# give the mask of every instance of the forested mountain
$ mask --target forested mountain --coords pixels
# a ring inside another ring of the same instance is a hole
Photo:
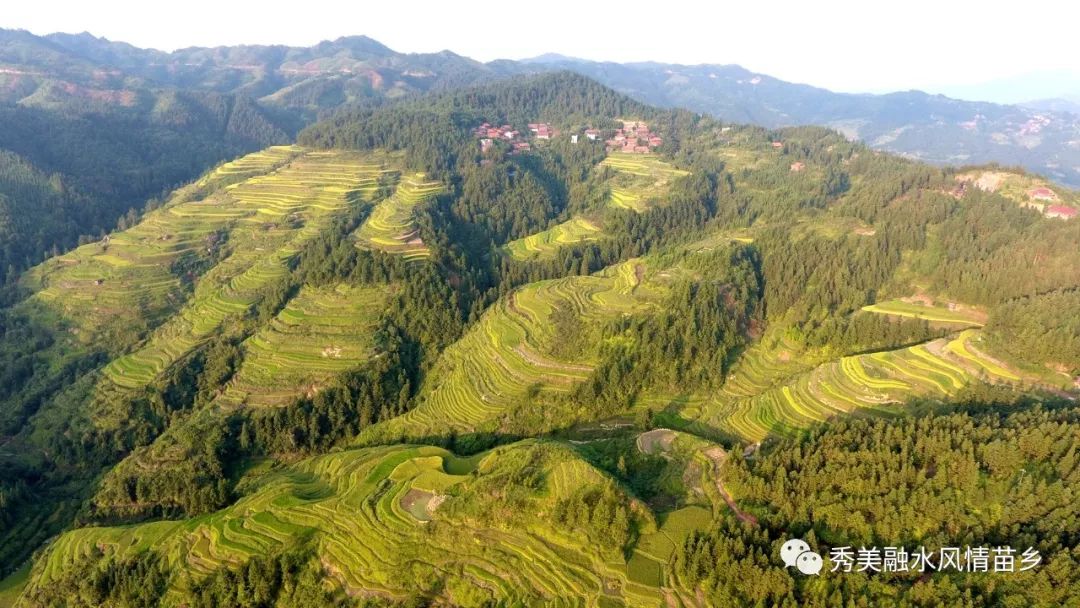
[[[148,198],[160,196],[223,160],[273,144],[286,143],[323,110],[347,104],[379,103],[384,99],[436,89],[467,85],[496,75],[492,69],[453,54],[401,55],[365,37],[346,38],[305,49],[248,46],[212,49],[188,49],[170,54],[107,41],[87,34],[36,36],[24,31],[0,29],[0,199],[0,284],[11,274],[42,260],[45,254],[70,249],[82,237],[99,237],[132,209],[140,211]],[[48,189],[26,187],[25,183],[49,181]]]
[[[14,280],[14,273],[41,261],[46,255],[71,248],[83,238],[101,238],[126,213],[130,224],[150,198],[158,197],[227,158],[291,140],[290,123],[271,115],[249,98],[240,95],[158,88],[75,56],[46,41],[22,32],[0,31],[0,268],[0,282]]]
[[[913,90],[880,95],[836,93],[808,85],[790,83],[734,65],[680,65],[649,63],[627,64],[592,62],[555,56],[528,61],[531,66],[573,70],[650,104],[686,108],[733,122],[756,124],[772,128],[797,125],[820,125],[838,129],[848,137],[860,139],[873,147],[938,164],[982,164],[990,162],[1024,167],[1073,188],[1080,187],[1080,117],[1072,106],[1061,103],[1008,105],[960,100]]]
[[[0,148],[20,158],[5,156],[3,171],[9,180],[52,181],[51,190],[4,197],[0,207],[0,231],[7,236],[0,251],[0,280],[41,260],[46,253],[69,249],[82,237],[98,237],[128,211],[194,177],[223,159],[287,140],[320,116],[339,107],[376,107],[396,99],[554,69],[575,70],[649,104],[700,111],[726,121],[776,127],[801,124],[825,124],[879,148],[938,163],[996,163],[1022,166],[1065,184],[1079,185],[1078,117],[1052,109],[965,102],[913,92],[884,95],[844,95],[755,74],[738,67],[592,63],[552,55],[524,62],[498,61],[485,64],[451,53],[401,54],[365,36],[347,37],[306,48],[258,45],[183,49],[167,53],[110,41],[84,33],[37,36],[24,31],[1,30],[0,45]],[[23,188],[11,181],[0,192]],[[3,217],[20,217],[19,227]]]
[[[6,48],[0,51],[0,62],[19,67],[8,71],[9,78],[15,75],[20,93],[28,89],[37,76],[52,76],[84,86],[105,85],[121,94],[125,85],[134,82],[173,89],[238,95],[257,100],[265,107],[276,109],[292,120],[294,127],[315,120],[319,112],[348,104],[367,104],[414,93],[465,86],[515,72],[488,66],[447,51],[427,54],[407,54],[396,52],[365,36],[345,37],[308,47],[246,45],[233,47],[189,48],[167,53],[106,40],[87,34],[51,34],[40,38],[24,32],[5,31]]]
[[[1017,171],[940,168],[882,153],[821,127],[766,129],[643,104],[573,72],[555,72],[334,111],[284,145],[242,156],[163,197],[107,235],[38,264],[5,288],[0,318],[0,573],[0,605],[14,594],[25,606],[478,606],[557,603],[620,606],[905,604],[1058,605],[1076,601],[1076,461],[1080,329],[1073,311],[1080,286],[1080,220],[1066,218],[1080,195]],[[775,558],[788,535],[800,535],[816,549],[852,544],[1005,544],[1042,551],[1043,566],[1006,580],[950,574],[802,577]],[[12,155],[21,189],[63,208],[63,184]],[[1038,187],[1057,204],[1043,206],[1028,195]]]

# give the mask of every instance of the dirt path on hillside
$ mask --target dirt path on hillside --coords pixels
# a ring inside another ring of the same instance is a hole
[[[583,372],[587,373],[593,371],[592,367],[567,363],[551,359],[547,359],[522,345],[522,343],[513,347],[512,350],[528,362],[537,367],[565,371],[570,371]]]
[[[726,457],[726,452],[718,446],[705,450],[704,454],[714,464],[714,479],[717,490],[727,505],[740,520],[755,526],[758,524],[756,517],[740,510],[735,501],[723,486],[720,474],[721,467]]]

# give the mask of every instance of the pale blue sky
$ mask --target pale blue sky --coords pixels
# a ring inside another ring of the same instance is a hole
[[[316,0],[263,1],[193,0],[167,2],[8,0],[0,13],[0,27],[27,29],[35,33],[86,31],[115,40],[167,50],[181,47],[249,43],[311,44],[344,35],[365,34],[403,52],[424,52],[448,49],[479,60],[531,57],[549,51],[596,60],[690,63],[736,63],[765,74],[842,91],[876,91],[918,88],[931,91],[1011,77],[1032,71],[1065,70],[1080,72],[1077,45],[1080,4],[1072,0],[979,1],[905,0],[887,2],[834,0],[787,2],[753,0],[723,1],[595,2],[584,0],[429,2],[398,0],[331,2]]]

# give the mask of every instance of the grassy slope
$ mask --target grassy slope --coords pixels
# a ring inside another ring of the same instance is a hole
[[[6,578],[0,581],[0,608],[12,608],[15,604],[15,602],[29,581],[31,564],[27,564]]]

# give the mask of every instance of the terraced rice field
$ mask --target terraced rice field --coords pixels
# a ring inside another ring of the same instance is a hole
[[[379,203],[358,231],[356,235],[358,246],[402,255],[409,260],[425,259],[431,254],[420,237],[419,230],[415,220],[415,207],[437,195],[442,189],[442,185],[438,182],[426,180],[424,173],[415,173],[401,178],[393,195]]]
[[[841,358],[799,373],[797,364],[782,364],[761,355],[749,357],[737,368],[722,392],[713,396],[712,402],[703,407],[702,422],[735,434],[749,441],[759,441],[769,434],[792,434],[837,414],[868,410],[887,415],[913,397],[945,399],[971,383],[979,381],[1017,381],[1021,377],[970,344],[978,338],[978,330],[966,330],[954,338],[936,340],[909,348]]]
[[[76,338],[85,343],[94,342],[99,336],[131,324],[133,314],[152,326],[179,307],[184,299],[179,280],[170,271],[170,265],[181,254],[205,248],[209,235],[227,228],[251,213],[220,190],[211,190],[204,200],[185,201],[187,189],[182,189],[166,207],[147,214],[139,224],[127,230],[110,235],[100,242],[82,246],[62,256],[47,261],[30,272],[25,286],[37,292],[32,300],[56,311],[61,318],[73,325]],[[270,171],[298,154],[296,148],[276,147],[243,157],[223,166],[203,179],[201,185],[210,186],[218,182],[218,174],[235,176],[258,175]]]
[[[455,503],[491,502],[491,495],[474,493],[471,487],[499,468],[501,458],[523,458],[532,442],[522,442],[489,454],[478,463],[472,475],[447,473],[458,468],[455,457],[441,448],[397,446],[339,452],[307,460],[271,477],[260,489],[223,511],[183,522],[158,522],[126,527],[83,528],[59,536],[35,570],[32,585],[46,585],[96,546],[119,555],[154,549],[171,565],[193,576],[174,576],[163,606],[182,606],[193,582],[222,566],[239,566],[255,555],[273,553],[308,535],[331,579],[349,593],[400,599],[437,576],[449,579],[445,601],[456,605],[454,594],[466,589],[502,606],[530,600],[549,606],[593,605],[605,590],[633,606],[657,605],[662,598],[658,589],[626,580],[627,565],[602,558],[595,546],[544,517],[567,486],[572,491],[592,482],[605,483],[602,475],[581,460],[563,462],[544,472],[546,488],[529,498],[529,509],[516,515],[537,525],[490,526],[472,518],[456,518]],[[415,517],[405,507],[418,493],[439,494],[441,503],[424,519]]]
[[[265,173],[271,169],[277,167],[303,152],[303,149],[297,146],[273,146],[265,150],[253,153],[223,164],[197,182],[197,185],[202,186],[210,185],[217,181],[234,181],[238,178],[244,179]]]
[[[600,165],[616,170],[617,174],[609,185],[611,196],[609,204],[614,207],[630,209],[640,212],[647,210],[655,200],[662,199],[672,180],[678,177],[689,175],[688,171],[678,169],[653,154],[611,153]]]
[[[664,288],[648,284],[638,285],[639,261],[633,260],[607,269],[600,275],[571,277],[529,284],[497,302],[463,338],[447,349],[425,384],[418,406],[402,417],[389,421],[381,432],[418,435],[435,430],[443,432],[448,428],[475,430],[490,422],[524,399],[529,390],[539,391],[540,398],[549,393],[566,393],[576,384],[587,378],[596,362],[595,345],[571,358],[557,359],[548,354],[554,336],[549,317],[558,305],[569,306],[587,326],[598,327],[611,318],[653,308],[660,299]]]
[[[372,336],[376,322],[390,294],[386,287],[353,287],[342,285],[335,288],[304,288],[269,325],[244,342],[244,363],[219,400],[222,404],[263,406],[284,404],[298,395],[318,389],[320,385],[333,375],[356,367],[372,356],[374,347]]]
[[[972,330],[964,330],[959,337],[947,344],[946,351],[979,370],[981,374],[986,376],[993,381],[1008,382],[1017,382],[1021,380],[1020,376],[1001,362],[994,359],[980,350],[973,343],[979,341],[979,332]]]
[[[984,322],[983,316],[971,310],[965,309],[958,309],[952,310],[946,307],[923,305],[924,304],[906,302],[902,300],[890,300],[862,307],[863,311],[889,315],[921,319],[932,322],[953,324],[972,327],[981,327]]]
[[[511,257],[518,260],[540,259],[553,257],[560,247],[583,242],[597,240],[602,237],[601,228],[593,221],[580,217],[576,217],[542,232],[510,242],[504,247]]]
[[[306,242],[318,234],[336,216],[361,201],[370,201],[377,193],[382,176],[391,172],[386,155],[362,156],[338,152],[311,152],[298,157],[279,169],[227,186],[224,191],[204,201],[180,204],[163,210],[157,218],[161,225],[152,219],[112,239],[127,244],[144,230],[175,231],[187,219],[199,229],[190,232],[199,236],[217,228],[227,228],[230,254],[200,279],[193,296],[183,309],[155,331],[141,348],[110,363],[105,369],[106,376],[117,385],[130,388],[143,386],[164,369],[215,332],[227,317],[244,314],[258,300],[262,289],[288,272],[288,263]],[[161,264],[157,272],[167,272],[165,262],[150,261],[140,254],[131,264]],[[138,282],[134,288],[146,288]]]

